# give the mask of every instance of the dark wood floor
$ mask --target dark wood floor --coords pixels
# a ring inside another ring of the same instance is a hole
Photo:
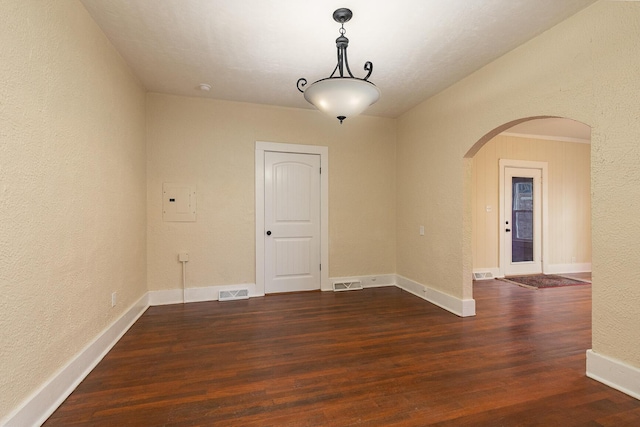
[[[585,351],[591,347],[591,285],[533,291],[496,280],[475,284],[477,317],[461,319],[395,287],[336,293],[315,293],[280,295],[234,302],[208,302],[150,308],[48,421],[45,426],[391,426],[640,426],[640,401],[585,377]]]

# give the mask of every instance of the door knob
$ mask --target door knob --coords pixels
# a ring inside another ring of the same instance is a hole
[[[266,233],[269,237],[272,233],[271,231],[267,231]]]

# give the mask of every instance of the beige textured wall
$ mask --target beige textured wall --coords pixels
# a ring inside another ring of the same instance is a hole
[[[398,251],[397,266],[398,273],[459,297],[472,296],[471,277],[472,254],[471,241],[472,193],[471,160],[463,157],[487,134],[504,125],[522,118],[540,116],[557,116],[575,119],[592,126],[592,256],[593,278],[593,350],[640,368],[640,267],[637,247],[640,240],[640,224],[637,214],[640,197],[640,169],[637,164],[640,157],[640,105],[636,97],[640,91],[640,2],[601,2],[588,8],[485,67],[402,116],[398,123],[397,174],[398,195],[397,216]],[[419,238],[417,228],[424,221],[427,232],[425,238]]]
[[[182,285],[181,267],[176,255],[183,250],[189,253],[187,287],[255,283],[255,141],[261,141],[329,146],[329,223],[330,277],[395,273],[395,120],[363,116],[350,119],[342,125],[316,111],[290,109],[268,106],[157,94],[147,94],[148,158],[148,281],[150,290],[179,289]],[[162,186],[163,182],[193,185],[197,186],[197,222],[162,222]]]
[[[8,414],[63,366],[146,291],[145,223],[146,219],[145,196],[144,94],[129,70],[78,1],[0,0],[3,19],[0,32],[0,225],[0,420]],[[118,306],[111,308],[111,291],[118,291]]]
[[[501,208],[499,204],[499,159],[527,160],[547,162],[549,178],[548,210],[549,214],[549,264],[554,265],[581,264],[591,263],[590,144],[545,140],[499,135],[487,142],[473,157],[472,220],[473,269],[499,268],[499,216]],[[491,212],[486,212],[486,206],[492,206]]]

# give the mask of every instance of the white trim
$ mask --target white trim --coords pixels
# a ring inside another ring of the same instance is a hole
[[[571,263],[567,264],[549,264],[544,274],[561,274],[580,273],[591,272],[591,263]]]
[[[94,368],[129,329],[148,308],[148,294],[146,293],[117,319],[100,333],[83,349],[73,357],[70,361],[29,397],[11,414],[1,421],[0,425],[7,426],[38,426],[43,424],[47,419],[62,403]]]
[[[332,285],[337,282],[346,282],[361,281],[363,288],[372,288],[381,287],[396,286],[396,274],[387,274],[385,275],[374,275],[358,276],[338,277],[334,277],[329,279]],[[334,290],[332,288],[328,290]]]
[[[431,288],[399,275],[396,275],[396,286],[425,300],[454,314],[461,317],[475,316],[475,299],[461,299]]]
[[[587,360],[586,367],[586,375],[591,378],[637,399],[640,399],[640,368],[629,365],[619,360],[608,357],[597,353],[591,349],[586,351]]]
[[[504,277],[505,273],[506,258],[504,245],[505,235],[504,196],[505,174],[505,167],[533,169],[540,169],[542,182],[542,252],[542,273],[547,274],[549,266],[548,260],[549,258],[549,217],[548,196],[549,192],[548,181],[548,162],[529,161],[506,159],[499,159],[499,256],[499,275],[496,277]]]
[[[249,289],[249,297],[259,297],[264,295],[257,292],[255,284],[238,284],[236,285],[222,285],[202,287],[185,288],[184,295],[187,303],[209,301],[218,301],[220,290],[226,290]],[[179,304],[183,303],[183,293],[182,289],[149,291],[149,306],[156,306],[172,304]]]
[[[167,290],[149,291],[148,294],[149,306],[157,306],[183,303],[183,289],[170,289],[172,290]],[[186,289],[185,292],[186,295]]]
[[[576,143],[591,144],[591,139],[586,139],[573,137],[555,136],[539,135],[522,133],[504,132],[499,135],[504,136],[523,138],[554,141],[563,142],[571,142]]]
[[[264,242],[264,153],[268,151],[320,155],[322,172],[320,179],[321,183],[321,219],[320,252],[322,269],[320,273],[320,289],[326,291],[332,290],[332,285],[329,279],[329,206],[329,164],[328,147],[322,146],[305,145],[256,141],[255,146],[255,215],[256,279],[256,293],[264,295],[265,291],[264,274],[265,269],[264,262],[265,251]]]
[[[568,264],[547,264],[544,274],[562,274],[583,273],[592,272],[592,263],[570,263]],[[504,274],[501,273],[500,268],[474,268],[472,273],[480,273],[489,272],[496,278],[503,278]]]

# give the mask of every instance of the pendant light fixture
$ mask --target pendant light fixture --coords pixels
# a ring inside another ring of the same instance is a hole
[[[345,35],[344,23],[349,21],[353,16],[352,11],[346,8],[339,8],[333,14],[333,19],[341,25],[340,36],[336,39],[337,55],[337,64],[332,74],[327,78],[316,81],[303,91],[308,81],[304,78],[300,78],[297,83],[298,90],[303,93],[306,100],[320,110],[330,116],[335,117],[342,123],[344,119],[360,114],[368,107],[376,102],[380,96],[380,90],[372,83],[367,80],[373,72],[373,64],[369,61],[365,63],[364,70],[369,73],[362,79],[354,77],[349,67],[347,56],[348,39]]]

